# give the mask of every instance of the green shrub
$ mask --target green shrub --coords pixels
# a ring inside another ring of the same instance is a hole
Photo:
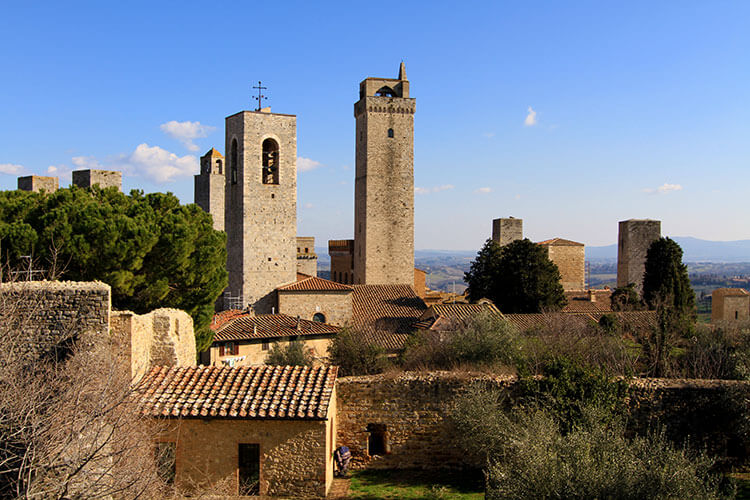
[[[469,320],[455,324],[455,331],[445,332],[436,332],[422,331],[411,336],[406,345],[401,357],[402,366],[407,369],[451,369],[457,366],[470,365],[481,367],[502,365],[511,367],[517,361],[519,354],[518,342],[519,334],[512,325],[495,314],[483,312]]]
[[[339,375],[343,376],[375,374],[384,371],[389,363],[383,348],[364,340],[364,336],[359,332],[345,327],[336,336],[328,347],[329,363],[339,366]]]
[[[284,346],[279,343],[273,345],[267,356],[265,363],[268,365],[312,366],[313,362],[313,356],[305,350],[303,344],[297,341],[293,341]]]

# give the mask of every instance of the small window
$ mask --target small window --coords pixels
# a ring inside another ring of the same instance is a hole
[[[313,316],[313,320],[314,322],[325,323],[326,321],[325,315],[321,313],[315,313]]]
[[[231,160],[231,184],[238,184],[238,151],[237,140],[233,138],[231,149],[230,162]]]
[[[160,478],[167,484],[173,484],[176,473],[176,442],[157,442],[155,450],[155,459],[157,467],[157,472]]]
[[[268,351],[269,349],[269,343],[267,340],[263,340],[261,346],[263,351]]]
[[[388,134],[388,138],[393,138],[394,136],[394,130],[391,128],[389,128],[387,134]]]
[[[387,426],[384,424],[368,424],[366,429],[369,434],[368,441],[368,453],[370,456],[377,455],[384,455],[388,453],[387,432]]]
[[[305,248],[305,253],[309,253],[309,248]]]
[[[735,320],[739,319],[738,318],[738,311],[735,311]]]
[[[217,166],[217,173],[219,174],[223,174],[223,169],[222,160],[218,159],[216,162]]]
[[[237,355],[238,353],[238,348],[239,348],[238,344],[232,342],[228,342],[223,345],[221,350],[220,355],[224,356]]]

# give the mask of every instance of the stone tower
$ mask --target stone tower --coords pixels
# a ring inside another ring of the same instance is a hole
[[[244,111],[226,118],[226,175],[225,229],[227,233],[227,270],[229,275],[228,294],[234,302],[252,306],[257,313],[270,313],[274,303],[275,287],[296,281],[297,256],[296,247],[296,154],[296,116],[270,113],[270,109],[256,112]]]
[[[511,217],[507,218],[503,218],[493,219],[492,224],[492,240],[496,242],[501,246],[504,246],[514,241],[523,239],[522,219],[518,219]]]
[[[72,171],[72,184],[84,188],[89,188],[95,185],[99,185],[102,189],[110,187],[115,187],[121,191],[122,185],[122,172],[118,171],[98,170],[90,169]]]
[[[661,235],[661,222],[656,220],[642,219],[630,219],[619,222],[618,247],[617,282],[618,287],[626,286],[631,283],[635,283],[638,294],[642,292],[643,278],[647,251],[654,240],[659,239]]]
[[[38,192],[43,191],[50,193],[57,191],[59,187],[59,179],[56,177],[31,175],[29,176],[18,177],[17,181],[19,190]]]
[[[354,231],[354,283],[359,284],[414,284],[414,190],[413,167],[413,122],[415,110],[415,99],[409,98],[409,81],[402,61],[397,79],[368,78],[360,83],[360,100],[354,104],[356,127],[355,226]]]
[[[213,219],[213,226],[215,230],[224,231],[225,192],[224,157],[215,149],[213,148],[200,159],[200,174],[194,176],[194,201],[198,205],[205,211],[212,215]]]

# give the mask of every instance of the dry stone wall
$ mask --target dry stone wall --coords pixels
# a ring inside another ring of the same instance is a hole
[[[408,373],[402,374],[339,378],[337,382],[338,398],[338,425],[337,444],[349,446],[352,450],[354,467],[413,469],[465,468],[467,459],[459,447],[447,416],[453,398],[477,381],[501,388],[513,399],[515,378],[495,378],[484,375],[457,374],[452,372]],[[629,425],[634,432],[645,432],[650,428],[663,426],[674,441],[681,444],[690,436],[690,442],[730,456],[748,451],[739,450],[727,431],[735,425],[726,409],[726,399],[731,390],[743,387],[750,391],[750,383],[726,381],[658,379],[637,379],[632,382],[632,393],[628,401],[630,410]],[[385,453],[372,456],[368,453],[372,433],[367,430],[379,428],[384,430]]]

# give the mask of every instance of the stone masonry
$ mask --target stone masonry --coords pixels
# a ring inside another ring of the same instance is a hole
[[[194,366],[196,361],[196,349],[192,317],[185,312],[177,309],[162,308],[143,315],[138,315],[129,311],[113,311],[111,315],[111,324],[112,336],[122,338],[124,355],[129,361],[132,379],[139,380],[152,366]]]
[[[585,248],[584,244],[568,240],[556,238],[538,243],[547,250],[549,259],[558,266],[561,276],[561,283],[565,291],[581,290],[585,290]]]
[[[296,237],[297,222],[296,217],[296,117],[292,115],[243,111],[226,118],[226,151],[227,157],[225,227],[227,234],[227,269],[229,276],[228,292],[235,297],[241,297],[242,306],[252,306],[257,313],[270,313],[275,304],[275,290],[278,286],[296,281],[297,266]]]
[[[315,237],[301,237],[297,236],[297,272],[311,276],[317,276],[317,267],[318,257],[315,251]]]
[[[653,241],[661,237],[661,222],[657,220],[641,219],[630,219],[619,222],[617,278],[617,286],[622,287],[634,282],[638,294],[642,292],[646,255],[649,248]]]
[[[323,291],[319,290],[307,291],[278,290],[278,312],[283,314],[308,320],[312,320],[316,313],[324,314],[325,323],[337,326],[343,326],[352,320],[352,291]]]
[[[224,157],[215,149],[213,148],[200,158],[200,174],[194,176],[194,202],[213,217],[213,226],[215,230],[224,231],[225,192]]]
[[[356,129],[355,223],[354,234],[354,284],[414,284],[414,203],[413,148],[415,99],[409,97],[409,82],[402,62],[398,79],[368,78],[360,83],[360,99],[354,106]]]
[[[492,240],[499,244],[500,246],[504,246],[514,241],[523,239],[523,220],[511,217],[507,218],[503,218],[493,219],[492,224]]]
[[[57,191],[59,187],[59,181],[58,177],[30,175],[31,176],[18,177],[18,189],[20,190],[38,192],[43,190],[49,193]]]
[[[747,322],[750,318],[750,293],[743,289],[737,288],[720,288],[712,291],[712,308],[711,323],[724,322]]]
[[[121,190],[122,184],[122,172],[118,171],[113,171],[89,169],[85,170],[72,171],[72,184],[84,188],[89,188],[96,184],[102,189],[110,187],[115,187],[119,190]]]

